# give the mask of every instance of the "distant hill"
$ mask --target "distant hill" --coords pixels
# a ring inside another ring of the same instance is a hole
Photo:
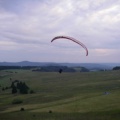
[[[34,62],[26,61],[23,61],[19,62],[0,62],[0,66],[43,66],[54,65],[58,65],[58,64],[50,62]]]
[[[34,71],[47,72],[59,72],[61,70],[60,74],[62,72],[76,72],[76,70],[72,68],[65,66],[43,66],[43,67],[35,69],[36,70],[32,70]]]
[[[62,63],[48,62],[34,62],[26,61],[23,61],[19,62],[0,62],[0,66],[60,66],[75,67],[83,67],[89,69],[90,71],[105,70],[112,70],[114,67],[119,66],[120,66],[120,63]]]

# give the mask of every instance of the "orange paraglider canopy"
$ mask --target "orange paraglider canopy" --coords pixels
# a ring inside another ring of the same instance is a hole
[[[65,36],[56,36],[58,37],[54,37],[51,41],[52,42],[55,40],[60,39],[64,38],[62,39],[67,39],[72,41],[82,46],[86,51],[86,56],[88,56],[88,50],[86,46],[84,44],[77,40],[71,37]]]

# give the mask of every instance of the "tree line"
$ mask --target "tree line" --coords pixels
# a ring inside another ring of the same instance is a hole
[[[8,88],[8,85],[7,87],[3,87],[0,85],[2,91],[7,91],[5,90],[11,89],[11,93],[14,94],[26,94],[30,93],[30,94],[34,93],[34,91],[29,89],[31,88],[24,82],[18,80],[14,80],[14,82],[13,80],[11,84]]]
[[[36,68],[36,66],[0,66],[0,70],[4,70],[13,69],[28,69],[28,70],[32,68]]]
[[[112,69],[114,70],[120,70],[120,66],[117,66]]]
[[[18,83],[12,82],[11,86],[12,90],[12,94],[18,93],[23,94],[28,94],[29,87],[27,86],[25,82],[18,82],[20,81],[16,82]]]

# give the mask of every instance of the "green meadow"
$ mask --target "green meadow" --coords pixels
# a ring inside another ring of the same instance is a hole
[[[30,70],[9,70],[7,71],[3,70],[5,71],[0,71],[0,120],[119,120],[120,118],[120,71],[111,71],[89,72],[81,73],[79,72],[72,73],[68,73],[62,72],[64,73],[60,74],[56,72],[33,72]],[[11,89],[8,89],[3,91],[2,88],[5,87],[10,86],[13,80],[18,80],[23,81],[36,93],[30,94],[11,94]],[[12,104],[12,101],[17,99],[18,100],[22,100],[23,102],[19,104]],[[20,111],[21,108],[24,108],[24,111]],[[11,78],[12,80],[9,79]]]

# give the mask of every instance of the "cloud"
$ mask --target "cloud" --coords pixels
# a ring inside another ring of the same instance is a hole
[[[9,50],[18,50],[18,52],[28,59],[24,54],[30,54],[29,59],[33,60],[32,56],[37,59],[35,60],[40,62],[40,58],[34,56],[39,53],[42,57],[41,60],[49,61],[54,61],[55,57],[50,58],[50,56],[56,56],[56,61],[58,56],[67,56],[65,61],[69,60],[74,62],[78,60],[70,56],[77,56],[79,53],[79,49],[81,50],[80,55],[83,54],[83,50],[76,45],[70,42],[64,40],[53,43],[50,42],[52,38],[58,35],[65,35],[73,37],[81,41],[88,47],[90,55],[94,54],[94,56],[101,56],[106,57],[106,62],[108,55],[113,56],[120,51],[120,34],[119,36],[120,30],[120,0],[86,0],[82,1],[74,0],[34,0],[11,0],[11,2],[8,0],[0,1],[0,50],[4,51]],[[89,57],[88,61],[89,59],[92,63],[96,58]],[[86,58],[82,56],[83,60],[81,61],[86,61]],[[62,59],[58,61],[62,61],[63,57]],[[120,59],[118,57],[118,62]],[[102,61],[102,57],[100,60]]]

